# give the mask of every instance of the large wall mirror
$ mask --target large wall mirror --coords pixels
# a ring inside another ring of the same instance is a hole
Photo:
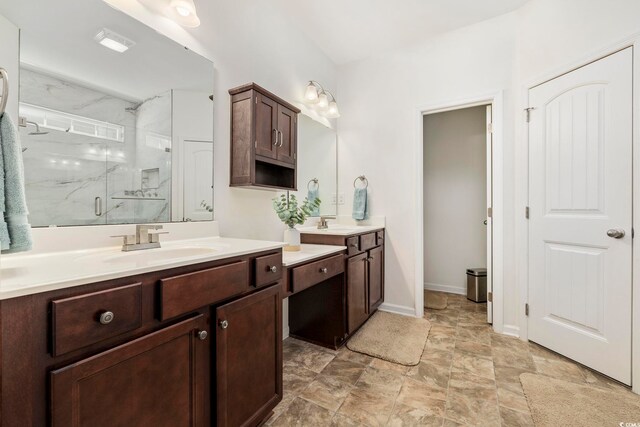
[[[337,135],[335,130],[304,114],[300,114],[298,122],[298,173],[297,180],[298,191],[290,193],[295,194],[301,203],[305,197],[318,197],[321,201],[320,208],[313,213],[313,217],[326,216],[335,216],[337,212],[336,198],[337,194]]]
[[[21,29],[19,91],[19,129],[24,152],[26,193],[32,226],[53,226],[213,220],[213,104],[210,98],[213,92],[213,63],[98,0],[21,0],[17,2],[2,2],[0,12]]]

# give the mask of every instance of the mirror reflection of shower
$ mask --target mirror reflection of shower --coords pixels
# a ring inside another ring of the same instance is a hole
[[[30,125],[35,127],[35,131],[29,132],[28,135],[34,135],[32,136],[42,135],[46,135],[50,133],[47,131],[41,131],[40,127],[37,122],[30,121],[23,117],[21,118],[20,119],[20,126],[27,127]]]

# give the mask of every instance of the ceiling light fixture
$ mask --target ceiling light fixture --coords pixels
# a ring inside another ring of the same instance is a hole
[[[135,42],[110,30],[106,28],[104,28],[98,32],[94,38],[97,42],[103,46],[115,51],[119,53],[123,53],[130,48],[135,45]]]
[[[197,28],[200,24],[200,20],[197,14],[195,5],[193,0],[171,0],[165,13],[169,17],[182,26],[190,28]]]
[[[338,106],[335,98],[333,94],[325,89],[316,81],[311,80],[306,86],[304,98],[305,102],[317,110],[326,118],[336,118],[340,117]]]

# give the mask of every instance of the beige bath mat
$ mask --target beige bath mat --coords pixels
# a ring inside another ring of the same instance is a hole
[[[448,299],[447,295],[441,292],[437,292],[428,290],[424,290],[424,307],[429,309],[433,309],[442,310],[446,308],[448,304]]]
[[[377,358],[407,366],[414,366],[418,364],[425,346],[431,325],[426,319],[404,316],[381,311],[377,311],[347,343],[347,347],[353,351],[369,355]]]
[[[536,427],[605,426],[614,426],[640,422],[640,397],[624,390],[609,390],[597,388],[592,386],[563,381],[540,375],[525,373],[520,378]]]

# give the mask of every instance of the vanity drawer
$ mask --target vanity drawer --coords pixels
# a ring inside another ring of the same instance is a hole
[[[371,249],[377,246],[377,238],[376,233],[370,233],[368,234],[364,234],[360,236],[360,248],[363,252],[364,251]]]
[[[381,245],[384,244],[384,230],[383,230],[376,232],[377,245]]]
[[[344,258],[342,254],[335,256],[301,266],[293,268],[292,277],[292,291],[295,293],[317,284],[327,279],[344,272]]]
[[[136,283],[128,286],[52,301],[52,356],[58,356],[99,342],[135,329],[141,327],[141,283]]]
[[[243,293],[249,290],[249,268],[248,261],[240,261],[230,264],[160,280],[160,320],[165,320],[226,299]]]
[[[255,258],[255,287],[257,288],[277,282],[282,278],[282,252],[279,253]]]
[[[360,243],[359,236],[354,236],[347,239],[346,238],[347,254],[350,257],[358,254],[362,252],[362,251],[360,247]]]

